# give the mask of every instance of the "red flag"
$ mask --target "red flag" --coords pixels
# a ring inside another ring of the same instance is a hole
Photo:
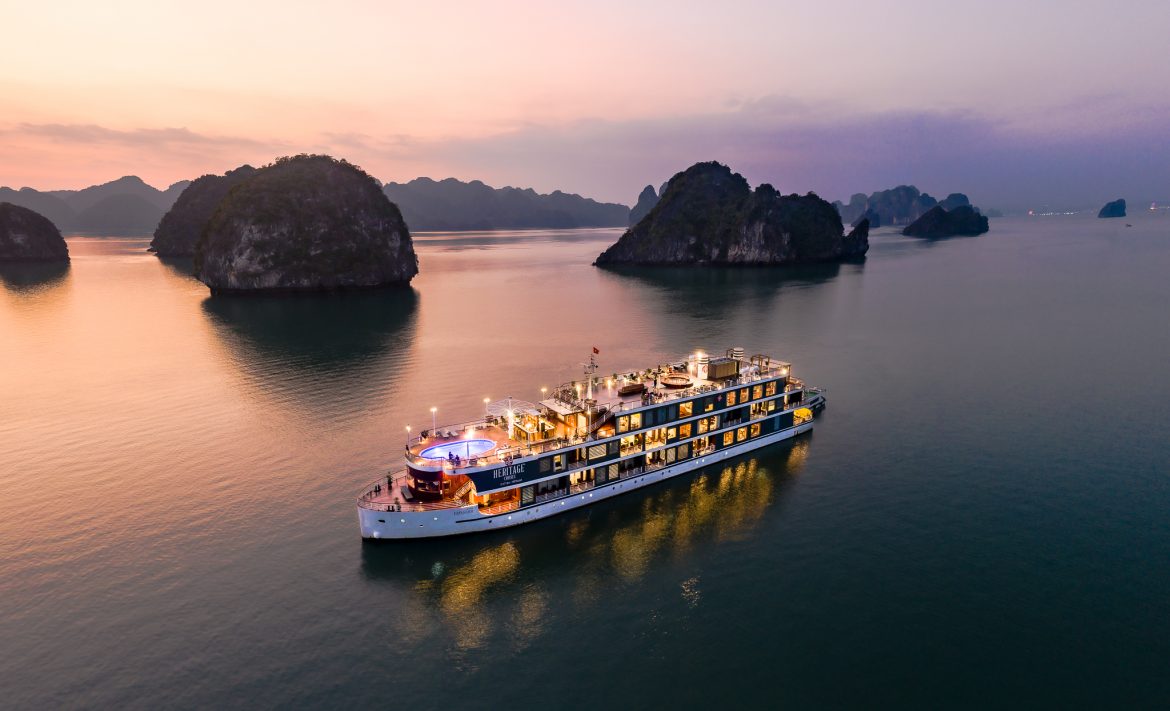
[[[598,348],[597,347],[593,347],[592,350],[593,354],[600,354],[600,352]]]

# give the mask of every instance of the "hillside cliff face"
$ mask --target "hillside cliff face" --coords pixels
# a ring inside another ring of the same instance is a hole
[[[155,231],[149,249],[163,256],[193,257],[200,235],[221,202],[231,189],[255,173],[256,169],[247,164],[222,175],[204,175],[188,185],[183,191],[169,211],[164,215]]]
[[[0,203],[0,262],[67,262],[69,258],[67,246],[60,232],[52,222],[45,217],[29,209],[9,203]]]
[[[533,190],[508,187],[496,189],[479,181],[463,182],[450,178],[438,181],[427,178],[418,178],[407,183],[387,183],[383,189],[387,197],[399,207],[409,227],[414,230],[460,230],[566,228],[622,226],[627,224],[629,208],[624,205],[598,202],[578,195],[555,191],[549,194],[539,194]]]
[[[419,271],[412,241],[399,209],[385,197],[377,181],[350,163],[326,156],[304,155],[280,160],[261,169],[229,191],[207,225],[195,249],[195,275],[215,293],[365,288],[407,283]]]
[[[719,264],[780,264],[860,259],[868,249],[868,222],[864,221],[845,236],[840,217],[832,205],[813,194],[784,196],[766,183],[753,191],[743,177],[717,162],[699,163],[673,177],[653,210],[596,259],[596,265],[637,264],[652,265]]]

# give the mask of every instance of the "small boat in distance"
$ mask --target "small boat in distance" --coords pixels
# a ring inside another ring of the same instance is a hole
[[[404,468],[389,473],[362,492],[357,503],[360,531],[365,540],[437,537],[503,528],[537,520],[621,494],[807,432],[825,405],[825,394],[794,377],[790,364],[762,353],[745,358],[743,348],[733,348],[718,358],[697,352],[675,362],[598,377],[595,347],[581,380],[563,384],[538,403],[510,399],[488,403],[483,419],[451,425],[434,426],[406,443]]]

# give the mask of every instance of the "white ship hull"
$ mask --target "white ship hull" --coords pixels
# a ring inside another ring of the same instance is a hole
[[[359,507],[358,514],[361,536],[366,539],[410,539],[440,537],[500,529],[531,522],[576,509],[668,479],[788,439],[812,429],[814,421],[810,420],[794,427],[655,470],[598,485],[585,491],[502,513],[484,514],[476,505],[423,511],[388,511]]]

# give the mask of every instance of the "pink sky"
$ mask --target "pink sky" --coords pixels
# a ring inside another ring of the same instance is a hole
[[[815,189],[834,197],[885,187],[881,179],[968,185],[952,145],[961,138],[1010,156],[1042,147],[1050,156],[1083,142],[1163,135],[1169,100],[1162,86],[1169,60],[1170,3],[1081,2],[849,2],[493,3],[265,2],[68,2],[10,5],[2,13],[8,30],[0,47],[0,185],[72,189],[134,173],[157,186],[291,153],[326,152],[347,158],[383,180],[406,180],[423,175],[565,190],[629,203],[643,184],[658,183],[697,159],[721,159],[751,178],[795,190]],[[935,145],[915,144],[916,121]],[[971,178],[997,184],[984,165]],[[868,154],[865,170],[843,164]]]

